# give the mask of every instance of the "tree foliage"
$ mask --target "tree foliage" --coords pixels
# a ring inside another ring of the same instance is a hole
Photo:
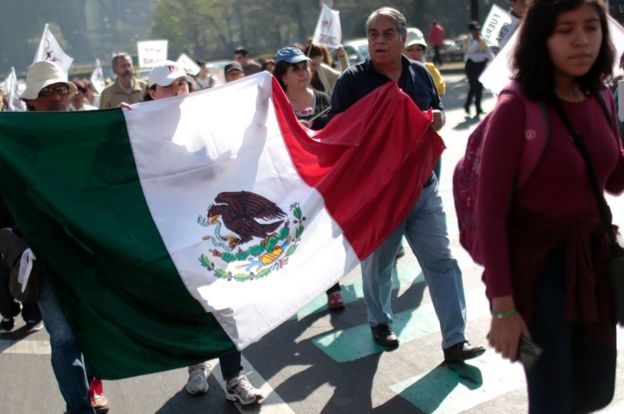
[[[183,52],[200,59],[210,59],[231,58],[233,50],[238,46],[245,46],[255,55],[272,54],[279,48],[298,42],[304,43],[312,36],[320,10],[319,0],[265,0],[261,2],[248,0],[159,0],[155,5],[151,32],[153,38],[168,38],[171,57]],[[419,27],[426,33],[432,21],[437,21],[446,27],[449,37],[464,32],[469,19],[470,2],[466,0],[393,0],[389,1],[371,0],[336,0],[334,8],[340,10],[343,39],[363,37],[366,17],[374,10],[383,6],[395,7],[405,13],[409,26]],[[482,20],[492,3],[498,3],[505,8],[506,1],[481,0]]]

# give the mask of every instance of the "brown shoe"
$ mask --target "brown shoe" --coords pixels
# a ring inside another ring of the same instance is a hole
[[[109,411],[110,407],[107,397],[102,394],[95,394],[95,393],[91,395],[90,400],[91,405],[94,410],[96,414],[105,414]]]
[[[485,352],[485,348],[481,346],[475,346],[471,345],[468,341],[464,341],[443,350],[445,362],[458,362],[470,359],[475,358],[481,355]]]
[[[328,298],[328,308],[332,310],[335,310],[344,309],[345,305],[342,298],[341,293],[340,291],[335,291],[327,294]]]

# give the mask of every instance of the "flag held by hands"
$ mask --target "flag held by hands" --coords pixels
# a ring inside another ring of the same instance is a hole
[[[431,127],[431,113],[422,113],[393,81],[381,87],[335,118],[321,131],[309,131],[298,122],[285,95],[272,76],[264,72],[224,86],[179,97],[138,104],[130,111],[115,110],[62,113],[0,113],[0,190],[37,257],[42,261],[94,375],[110,380],[189,365],[247,346],[290,317],[350,271],[392,232],[412,209],[444,146]]]

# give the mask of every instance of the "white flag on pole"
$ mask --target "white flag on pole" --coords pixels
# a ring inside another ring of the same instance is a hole
[[[341,45],[342,37],[340,20],[339,11],[333,10],[324,3],[317,23],[312,42],[315,44],[331,48],[336,48]]]
[[[516,30],[508,42],[491,63],[486,68],[479,79],[485,88],[498,95],[500,92],[512,78],[512,61],[517,41],[519,30]],[[615,48],[614,71],[619,67],[620,56],[624,53],[624,28],[612,17],[608,15],[609,30],[612,42]]]
[[[194,76],[200,71],[200,67],[199,67],[194,60],[184,53],[183,53],[177,58],[177,63],[180,64],[187,73]]]
[[[49,29],[49,24],[45,23],[43,32],[38,49],[35,56],[33,63],[39,61],[52,61],[56,63],[67,73],[73,61],[73,58],[65,54],[61,47],[52,33]]]
[[[90,77],[90,81],[94,88],[100,94],[105,87],[105,84],[103,72],[100,61],[99,59],[96,59],[96,65]]]
[[[141,41],[137,42],[139,67],[144,68],[151,68],[163,61],[167,59],[168,40],[151,40],[149,41]]]
[[[12,66],[11,71],[3,83],[7,93],[7,102],[8,110],[14,112],[22,112],[26,110],[26,106],[24,102],[20,98],[20,94],[15,71]]]

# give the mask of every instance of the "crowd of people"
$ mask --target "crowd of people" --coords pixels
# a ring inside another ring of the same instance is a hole
[[[515,187],[525,135],[525,110],[520,97],[501,94],[485,136],[479,182],[478,217],[487,294],[492,310],[489,344],[506,359],[516,360],[521,335],[532,339],[544,352],[533,368],[526,368],[530,413],[590,412],[608,404],[613,396],[615,380],[615,323],[611,317],[611,302],[604,272],[606,256],[600,250],[608,231],[601,224],[584,161],[569,134],[582,134],[597,172],[600,189],[620,194],[624,189],[624,153],[615,121],[613,97],[607,92],[609,113],[605,117],[597,96],[608,85],[614,58],[604,6],[600,0],[535,0],[527,6],[525,0],[509,0],[515,14],[524,19],[514,57],[514,80],[527,98],[547,105],[551,132],[541,162],[523,188]],[[349,66],[343,49],[337,49],[338,65],[336,69],[326,48],[310,43],[306,47],[289,46],[279,49],[273,58],[258,64],[244,47],[234,50],[234,60],[223,68],[227,83],[267,69],[275,76],[302,125],[311,129],[320,129],[367,94],[388,82],[396,82],[422,111],[432,110],[432,129],[438,132],[446,122],[442,99],[446,86],[439,71],[442,28],[435,22],[427,42],[421,31],[409,31],[403,13],[385,6],[371,13],[365,23],[370,55],[363,63]],[[467,311],[460,267],[451,252],[444,210],[438,188],[439,164],[421,190],[420,195],[408,216],[361,265],[364,295],[372,341],[389,349],[399,346],[399,336],[392,330],[391,281],[404,237],[422,269],[441,328],[443,360],[452,364],[481,356],[486,348],[471,344],[466,336]],[[137,78],[131,57],[126,53],[114,56],[111,63],[116,78],[98,96],[87,81],[72,80],[52,61],[35,62],[28,70],[26,87],[21,96],[30,111],[76,111],[112,108],[132,109],[132,104],[187,94],[216,85],[204,62],[200,62],[200,72],[192,78],[175,62],[165,61],[153,68],[146,81]],[[4,263],[0,268],[0,331],[12,331],[15,317],[21,312],[30,333],[45,326],[50,336],[53,370],[69,413],[104,413],[110,408],[99,380],[91,376],[77,340],[44,276],[38,302],[20,304],[12,298],[7,287],[8,271],[20,263]],[[226,399],[246,405],[260,402],[263,397],[243,373],[240,351],[220,357]],[[470,89],[465,105],[466,113],[474,101],[477,114],[483,113],[478,75],[491,56],[480,37],[480,27],[471,22],[466,67]],[[187,393],[194,395],[208,392],[205,362],[188,367]],[[21,237],[6,206],[0,202],[0,227],[11,232],[11,237]],[[345,309],[338,283],[327,290],[328,309]],[[434,47],[434,63],[425,62],[427,46]]]

